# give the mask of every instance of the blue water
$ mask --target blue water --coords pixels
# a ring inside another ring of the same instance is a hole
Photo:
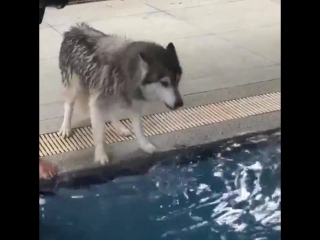
[[[280,183],[281,161],[281,147],[279,140],[249,147],[233,144],[221,147],[221,151],[184,159],[194,163],[176,165],[172,163],[154,167],[146,174],[142,176],[126,177],[120,178],[102,185],[95,185],[85,189],[61,189],[53,196],[40,198],[40,240],[144,240],[174,240],[219,240],[247,240],[280,239],[281,225],[281,187]],[[194,162],[198,158],[206,158],[205,161]]]

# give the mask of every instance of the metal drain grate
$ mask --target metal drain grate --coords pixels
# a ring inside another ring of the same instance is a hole
[[[280,97],[281,93],[278,92],[254,96],[228,101],[188,108],[176,111],[172,111],[145,116],[142,119],[146,136],[158,135],[205,125],[245,117],[281,110]],[[91,147],[93,146],[93,141],[91,127],[83,127],[79,128],[74,128],[72,136],[69,138],[64,139],[59,137],[57,132],[39,135],[39,153],[41,157],[68,152]],[[134,135],[127,137],[119,136],[113,127],[110,123],[106,123],[105,138],[105,142],[108,144],[134,139]],[[131,130],[131,123],[129,119],[121,120],[121,123]]]

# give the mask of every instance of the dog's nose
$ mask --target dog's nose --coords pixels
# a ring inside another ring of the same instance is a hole
[[[179,100],[175,102],[174,109],[177,109],[183,106],[183,101],[181,100]]]

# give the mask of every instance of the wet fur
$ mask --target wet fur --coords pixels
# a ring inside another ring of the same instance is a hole
[[[181,107],[183,103],[178,87],[182,72],[174,45],[170,42],[166,48],[151,42],[133,41],[112,35],[108,35],[92,28],[86,24],[82,23],[65,32],[59,55],[59,66],[61,71],[63,90],[65,100],[64,109],[64,120],[59,133],[63,137],[69,137],[71,133],[71,119],[76,99],[85,110],[89,106],[95,149],[95,160],[103,164],[109,161],[104,149],[104,120],[107,115],[119,134],[128,135],[132,133],[120,123],[116,112],[121,109],[131,112],[133,129],[140,148],[149,153],[155,152],[156,148],[144,136],[141,124],[141,114],[144,103],[153,100],[160,100],[170,109]]]

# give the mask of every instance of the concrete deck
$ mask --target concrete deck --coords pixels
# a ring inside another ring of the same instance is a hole
[[[83,21],[104,32],[124,35],[131,39],[155,41],[162,44],[167,44],[170,40],[175,44],[184,70],[184,74],[181,84],[181,91],[184,96],[187,107],[208,103],[231,99],[280,90],[280,73],[281,69],[280,46],[280,2],[275,0],[141,0],[116,0],[68,6],[61,10],[47,8],[40,31],[40,133],[56,131],[60,128],[63,115],[63,104],[60,89],[60,75],[58,67],[58,54],[63,32],[75,23]],[[89,124],[89,118],[75,111],[73,122],[73,126],[85,126]],[[146,110],[146,114],[161,112],[166,109],[159,104],[154,104]],[[268,125],[280,126],[280,115],[277,115],[275,122]],[[245,126],[244,128],[237,131],[246,131]]]

